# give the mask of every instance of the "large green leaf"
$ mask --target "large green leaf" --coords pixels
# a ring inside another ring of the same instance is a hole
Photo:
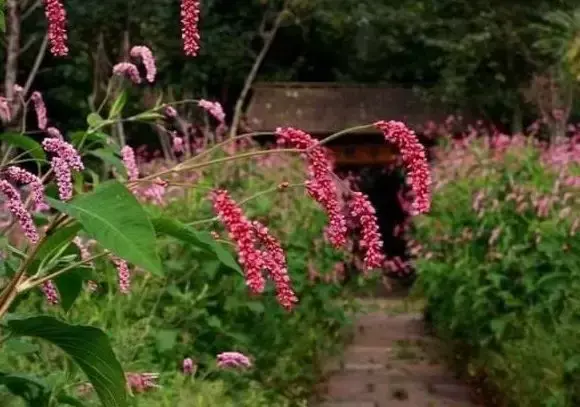
[[[157,275],[162,275],[162,269],[156,248],[156,238],[154,229],[145,211],[130,191],[123,185],[116,181],[109,181],[99,185],[93,192],[78,196],[70,202],[66,203],[52,199],[46,199],[52,207],[73,217],[79,221],[88,235],[98,241],[102,246],[123,259]]]
[[[23,150],[27,153],[32,157],[39,160],[46,160],[46,155],[40,143],[29,137],[20,133],[12,132],[8,132],[6,133],[0,134],[0,141],[2,141],[17,147]]]
[[[106,149],[96,149],[89,152],[89,154],[94,156],[100,159],[104,162],[114,167],[117,172],[125,177],[127,172],[125,166],[122,160],[116,156],[113,152]]]
[[[240,273],[243,273],[239,265],[228,250],[214,240],[210,233],[202,231],[198,231],[176,220],[162,217],[158,217],[151,220],[157,233],[171,236],[187,244],[192,245],[200,249],[217,257],[220,262],[229,268]]]
[[[60,275],[54,281],[57,287],[59,293],[61,306],[65,312],[68,312],[82,291],[83,287],[83,282],[90,279],[91,274],[89,269],[79,267],[78,269],[74,269]]]
[[[9,330],[16,336],[28,336],[42,339],[51,343],[58,347],[74,360],[77,365],[81,368],[94,388],[104,407],[127,407],[126,381],[124,373],[112,349],[108,338],[104,332],[94,327],[68,324],[49,316],[38,316],[23,319],[10,319],[6,324]]]

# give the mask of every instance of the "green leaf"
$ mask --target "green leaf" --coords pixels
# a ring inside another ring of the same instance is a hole
[[[126,382],[124,373],[112,349],[107,336],[100,330],[94,327],[68,324],[49,316],[38,316],[24,319],[12,319],[6,323],[14,335],[39,338],[49,342],[58,347],[74,360],[77,365],[81,368],[94,388],[104,407],[127,407]]]
[[[3,346],[6,350],[17,354],[22,355],[33,353],[39,351],[39,346],[30,342],[30,341],[25,338],[10,338],[5,342]]]
[[[88,114],[86,121],[90,128],[96,128],[100,126],[104,121],[104,119],[97,113],[93,113]]]
[[[46,160],[46,155],[43,149],[41,144],[29,137],[20,133],[12,132],[0,134],[0,140],[17,147],[23,150],[27,153],[32,157],[38,160]]]
[[[207,253],[211,253],[216,256],[219,261],[229,268],[242,274],[242,270],[239,265],[228,250],[224,249],[223,246],[214,240],[210,233],[196,230],[176,220],[160,217],[151,219],[154,228],[157,233],[171,236],[181,241],[199,248]]]
[[[112,105],[109,114],[109,119],[112,119],[117,117],[121,112],[125,105],[127,101],[127,94],[126,90],[123,90],[118,96]]]
[[[105,149],[97,149],[89,152],[88,154],[92,155],[100,159],[104,162],[109,164],[114,167],[117,171],[124,176],[127,174],[125,166],[121,159],[120,159],[112,152]]]
[[[109,181],[99,185],[93,192],[80,195],[67,203],[47,198],[48,203],[54,208],[71,216],[79,221],[88,235],[99,242],[102,246],[123,259],[157,275],[163,274],[160,260],[157,253],[155,232],[145,211],[130,191],[123,185],[116,181]]]
[[[11,393],[24,399],[29,406],[48,407],[50,399],[50,390],[44,381],[32,376],[21,374],[12,374],[0,372],[0,384],[6,387]]]
[[[75,222],[75,224],[70,226],[58,229],[45,238],[39,247],[30,263],[28,270],[28,274],[33,274],[37,272],[40,265],[43,261],[48,259],[64,248],[65,246],[69,245],[74,238],[81,229],[81,225]]]
[[[78,267],[78,269],[74,269],[62,274],[55,279],[54,280],[58,290],[60,298],[60,304],[65,312],[69,311],[83,289],[83,281],[90,279],[90,269]]]

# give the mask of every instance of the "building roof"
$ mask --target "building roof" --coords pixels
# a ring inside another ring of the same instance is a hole
[[[299,128],[313,134],[333,133],[348,128],[372,123],[379,120],[401,120],[416,129],[431,120],[441,124],[449,115],[456,113],[453,109],[446,107],[442,104],[428,103],[418,94],[411,89],[392,86],[371,86],[334,83],[306,83],[286,82],[284,83],[258,83],[253,86],[253,94],[246,112],[247,124],[253,131],[272,131],[276,128],[288,126]]]

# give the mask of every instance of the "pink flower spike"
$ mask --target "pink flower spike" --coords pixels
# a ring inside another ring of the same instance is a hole
[[[207,111],[207,112],[221,123],[225,123],[225,114],[223,108],[219,102],[212,102],[204,99],[200,99],[197,105],[202,108]]]
[[[342,206],[339,201],[338,191],[333,176],[333,165],[325,149],[320,145],[318,141],[308,134],[300,130],[292,128],[278,128],[276,132],[279,144],[292,146],[296,148],[305,150],[304,154],[308,163],[308,179],[305,184],[308,193],[325,211],[329,219],[329,223],[326,229],[326,236],[330,243],[337,248],[345,247],[347,241],[346,238],[347,230],[346,219],[342,212]]]
[[[366,271],[381,267],[385,261],[385,256],[383,252],[383,243],[379,231],[375,210],[367,196],[359,192],[354,192],[350,204],[351,213],[354,219],[360,222],[362,233],[362,237],[360,243],[361,248],[365,249],[364,266]]]
[[[60,297],[58,292],[54,284],[51,280],[48,280],[41,285],[41,289],[43,292],[45,296],[48,303],[48,304],[52,305],[56,305],[60,302]]]
[[[193,375],[195,372],[195,365],[194,361],[190,358],[185,358],[182,363],[182,370],[184,374],[189,375]]]
[[[200,0],[181,0],[181,13],[182,35],[183,47],[185,55],[194,57],[197,56],[200,46],[200,37],[198,25],[199,24],[200,6]]]
[[[67,164],[65,160],[59,157],[53,157],[51,161],[51,167],[54,173],[55,173],[56,181],[59,193],[59,198],[63,201],[67,201],[71,199],[73,194],[72,174],[70,168]]]
[[[31,190],[31,194],[33,202],[37,208],[42,208],[46,207],[44,187],[40,178],[33,174],[25,170],[15,166],[10,166],[5,171],[6,178],[13,182],[18,182],[24,184],[29,185]]]
[[[212,193],[210,197],[214,211],[229,233],[230,237],[236,245],[238,253],[238,260],[244,268],[245,273],[246,283],[252,292],[257,293],[262,293],[265,287],[265,280],[262,271],[264,266],[263,254],[256,247],[257,242],[254,227],[250,221],[245,217],[242,210],[225,190],[217,190]]]
[[[62,139],[52,136],[54,137],[45,138],[42,143],[44,149],[48,152],[54,153],[60,158],[65,161],[70,168],[76,171],[80,171],[85,170],[80,155],[72,145]],[[51,127],[46,130],[51,135],[60,135],[60,132],[56,129]]]
[[[126,373],[126,378],[127,384],[131,390],[137,393],[142,393],[153,388],[158,388],[159,386],[157,382],[159,375],[158,373]]]
[[[129,79],[136,84],[140,84],[141,80],[138,69],[134,64],[127,62],[123,62],[116,64],[113,68],[113,74],[119,76],[125,77]]]
[[[134,150],[129,146],[124,146],[121,151],[122,155],[122,159],[124,164],[127,171],[128,181],[136,181],[139,177],[139,170],[136,161]]]
[[[131,280],[131,276],[129,268],[127,262],[123,260],[113,256],[111,259],[117,268],[118,274],[119,289],[122,294],[129,294],[130,292]]]
[[[373,124],[383,132],[386,140],[391,143],[395,144],[400,151],[403,162],[406,166],[410,183],[415,196],[413,204],[413,214],[427,213],[430,209],[430,197],[431,177],[424,147],[420,144],[414,132],[407,127],[404,123],[396,121],[380,121]]]
[[[0,180],[0,191],[7,199],[6,207],[18,222],[28,240],[32,243],[37,243],[39,239],[39,235],[31,215],[27,210],[18,191],[6,180]]]
[[[251,368],[252,364],[249,358],[241,353],[237,352],[224,352],[217,355],[217,363],[218,367],[223,368]]]
[[[278,240],[271,235],[266,227],[256,221],[253,222],[254,229],[259,240],[265,249],[263,253],[263,258],[264,268],[268,270],[275,285],[278,302],[287,310],[291,310],[298,301],[298,300],[292,288],[290,279],[288,272],[285,254]]]
[[[36,91],[31,94],[31,100],[32,100],[37,119],[38,128],[41,130],[45,130],[47,125],[47,110],[41,92]]]
[[[67,39],[68,39],[66,27],[67,21],[66,11],[60,0],[43,0],[45,9],[45,13],[48,23],[48,36],[50,44],[50,51],[55,56],[65,56],[68,54]]]
[[[150,83],[154,83],[157,72],[156,63],[151,50],[145,46],[135,46],[130,50],[130,55],[134,58],[140,58],[143,63],[145,67],[146,73],[146,78]]]

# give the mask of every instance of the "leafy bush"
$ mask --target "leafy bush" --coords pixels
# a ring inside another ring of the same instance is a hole
[[[428,299],[428,313],[440,335],[461,344],[460,349],[469,349],[471,373],[484,373],[500,390],[509,403],[525,406],[572,406],[580,403],[580,395],[577,383],[580,355],[580,321],[577,317],[580,304],[580,236],[579,231],[580,197],[577,184],[580,144],[574,139],[559,142],[548,148],[521,137],[496,136],[489,141],[477,139],[466,145],[439,147],[434,173],[435,189],[432,213],[415,221],[414,235],[421,247],[420,257],[416,262],[419,275],[418,287]]]

